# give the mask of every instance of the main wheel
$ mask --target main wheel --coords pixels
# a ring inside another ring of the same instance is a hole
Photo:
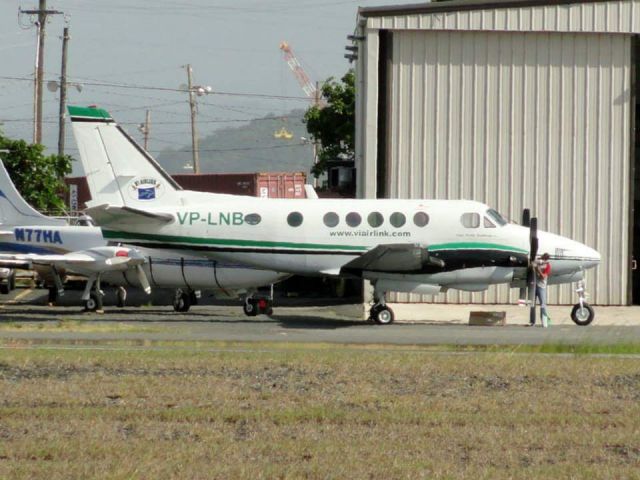
[[[586,303],[581,304],[579,303],[574,305],[571,314],[571,318],[574,322],[576,324],[580,326],[586,326],[590,324],[594,320],[595,316],[594,310],[591,306]]]
[[[393,310],[385,305],[373,307],[371,313],[371,317],[376,323],[381,325],[385,325],[393,323],[395,319]]]
[[[243,308],[243,312],[248,316],[256,316],[257,314],[257,306],[255,300],[251,299],[249,299],[244,303]]]
[[[191,304],[191,296],[186,292],[182,292],[174,298],[173,305],[175,311],[183,313],[188,312],[190,308]]]
[[[102,300],[101,295],[94,291],[92,291],[88,300],[85,301],[85,311],[94,312],[98,310],[102,310]]]
[[[10,292],[10,284],[8,283],[6,284],[4,284],[0,285],[0,293],[5,294],[11,293]]]

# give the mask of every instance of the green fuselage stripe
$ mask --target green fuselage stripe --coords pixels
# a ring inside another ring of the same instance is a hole
[[[508,251],[518,253],[529,253],[528,251],[520,248],[498,244],[478,242],[452,242],[454,243],[435,244],[429,245],[428,249],[430,252],[450,250],[495,250]]]
[[[305,243],[262,241],[233,239],[204,238],[140,233],[103,230],[104,237],[111,239],[144,240],[168,243],[200,245],[223,246],[255,247],[276,248],[311,249],[334,250],[365,251],[370,248],[365,246],[341,245],[336,245]]]
[[[232,239],[204,238],[129,232],[103,230],[104,237],[109,239],[142,240],[167,243],[200,245],[277,248],[332,250],[347,250],[357,252],[368,251],[372,246],[337,245],[325,244],[267,241]],[[454,250],[499,250],[527,254],[526,250],[514,247],[497,244],[476,242],[458,242],[430,245],[427,249],[431,252]]]

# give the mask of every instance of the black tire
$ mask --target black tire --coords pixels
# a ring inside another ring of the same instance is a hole
[[[248,316],[256,316],[257,314],[257,306],[255,300],[251,299],[250,299],[243,304],[243,312]]]
[[[579,326],[586,326],[592,323],[595,317],[595,313],[593,308],[589,305],[587,303],[583,303],[582,309],[580,303],[574,305],[571,314],[571,318],[574,323]]]
[[[85,311],[94,312],[98,310],[102,310],[103,305],[102,304],[102,300],[101,295],[94,291],[92,291],[88,300],[85,301]]]
[[[190,307],[192,305],[198,305],[198,298],[195,291],[191,291],[189,294],[190,303]]]
[[[394,313],[392,309],[387,306],[379,306],[373,308],[371,313],[371,317],[377,324],[382,325],[388,325],[393,323],[395,319]]]
[[[126,301],[126,292],[127,291],[122,288],[118,288],[117,290],[116,288],[117,305],[120,309],[121,308],[125,307]]]
[[[0,293],[2,294],[6,294],[10,293],[10,288],[9,284],[1,284],[0,287]]]
[[[173,306],[175,311],[182,313],[188,312],[191,306],[191,298],[189,293],[182,292],[178,297],[174,299]]]

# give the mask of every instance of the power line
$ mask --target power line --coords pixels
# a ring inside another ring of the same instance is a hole
[[[179,88],[163,87],[146,85],[127,84],[103,82],[82,82],[84,86],[103,87],[119,88],[126,89],[177,92],[184,93],[184,90]],[[257,93],[241,92],[212,91],[211,94],[223,96],[231,96],[244,97],[261,98],[279,100],[285,100],[308,101],[308,97],[296,96],[290,96],[266,94]],[[32,78],[17,77],[9,76],[0,76],[0,80],[5,80],[26,81],[33,82]]]

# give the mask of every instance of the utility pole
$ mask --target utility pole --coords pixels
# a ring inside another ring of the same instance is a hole
[[[34,143],[41,143],[42,135],[42,87],[44,72],[44,54],[46,22],[49,15],[58,15],[64,13],[56,10],[47,10],[46,5],[46,0],[39,0],[39,8],[36,10],[19,10],[20,13],[32,15],[37,15],[39,19],[35,22],[37,29],[38,41],[36,49],[36,60],[34,86]]]
[[[314,104],[316,108],[320,108],[320,99],[321,101],[320,93],[320,89],[319,82],[315,82],[314,100]],[[318,140],[314,137],[312,145],[313,159],[314,167],[318,164]],[[314,189],[318,189],[318,178],[314,173],[313,178],[313,185]]]
[[[66,78],[67,56],[67,51],[69,36],[69,30],[68,26],[64,26],[63,35],[61,68],[60,83],[60,98],[59,121],[58,155],[64,155],[65,143],[65,127],[66,105],[66,98],[67,82]]]
[[[186,65],[188,80],[188,87],[191,116],[192,143],[193,165],[193,170],[195,174],[200,173],[199,162],[198,137],[197,135],[196,118],[197,109],[193,84],[191,64]]]

